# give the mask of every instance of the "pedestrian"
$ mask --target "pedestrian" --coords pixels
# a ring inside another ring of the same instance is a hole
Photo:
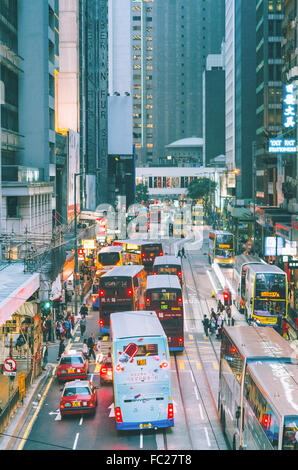
[[[25,357],[24,351],[25,341],[24,336],[21,334],[20,334],[17,339],[16,342],[16,347],[18,354],[19,360],[23,356]]]
[[[224,307],[220,299],[219,299],[217,307],[217,312],[220,313],[221,313]]]
[[[213,316],[211,315],[210,314],[209,328],[211,335],[215,333],[216,326],[216,322]]]
[[[289,340],[290,339],[289,332],[289,324],[285,318],[283,318],[282,325],[282,336],[287,339]]]
[[[52,326],[51,315],[48,315],[46,318],[45,322],[47,330],[47,341],[51,341],[52,337]]]
[[[83,346],[83,354],[85,358],[85,359],[89,359],[89,349],[87,343],[87,339],[84,339]]]
[[[80,311],[80,315],[83,317],[88,316],[88,308],[86,304],[85,303],[81,306]]]
[[[50,344],[48,341],[43,347],[42,350],[42,361],[43,359],[42,366],[42,370],[46,371],[46,366],[48,362],[48,348]]]
[[[81,337],[83,337],[85,333],[86,329],[86,319],[84,315],[80,320],[80,329]]]
[[[62,354],[64,353],[65,349],[65,342],[64,338],[61,338],[59,346],[58,357],[57,356],[57,361],[60,360]]]
[[[43,341],[44,342],[48,341],[47,340],[47,335],[48,331],[46,323],[46,319],[43,319],[42,325]]]
[[[180,249],[178,251],[178,257],[181,258],[182,258],[182,253]]]
[[[232,315],[231,308],[229,305],[226,309],[227,321],[227,325],[230,326],[231,326],[232,322]]]
[[[70,317],[69,318],[69,319],[71,323],[71,328],[73,331],[75,324],[75,316],[73,312]]]
[[[88,339],[87,343],[89,350],[89,357],[90,359],[91,355],[96,362],[96,358],[95,354],[94,349],[95,344],[94,333],[91,333],[91,335]]]
[[[186,258],[184,245],[181,250],[181,257],[182,257]]]
[[[217,332],[216,336],[219,340],[220,338],[221,340],[222,332],[223,319],[221,314],[218,314],[217,317]]]
[[[72,338],[71,337],[71,323],[68,318],[64,321],[65,335],[66,339]]]
[[[57,320],[56,323],[56,338],[59,340],[61,340],[61,333],[60,329],[61,325],[61,321],[59,320]]]
[[[205,313],[204,318],[202,321],[204,329],[205,334],[208,338],[209,323],[209,320],[206,314]]]
[[[210,315],[210,319],[213,318],[216,324],[217,318],[217,316],[214,310],[214,308],[211,308]]]

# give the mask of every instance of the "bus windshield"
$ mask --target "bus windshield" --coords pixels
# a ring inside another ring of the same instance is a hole
[[[177,273],[178,267],[174,266],[173,267],[167,266],[159,266],[157,269],[159,274],[163,274],[176,275]]]
[[[162,252],[162,248],[161,245],[144,245],[142,248],[142,252],[146,254],[154,253],[154,254]]]
[[[286,314],[286,302],[284,301],[264,300],[266,299],[262,300],[257,299],[254,303],[254,310],[255,314],[265,314],[265,316],[269,316],[273,315],[274,316],[284,314]]]
[[[216,247],[221,248],[232,249],[233,247],[233,235],[229,234],[220,234],[216,235]],[[226,246],[221,246],[221,245],[225,245]]]
[[[217,257],[228,258],[226,257],[231,257],[232,252],[232,248],[230,249],[224,249],[226,250],[216,248],[215,252],[215,256]]]
[[[152,292],[151,295],[151,300],[154,301],[176,301],[177,299],[177,292]]]
[[[113,253],[99,253],[98,256],[98,262],[102,264],[104,266],[112,266],[119,262],[120,260],[120,256],[119,252],[115,252]]]
[[[261,273],[257,274],[256,273],[255,292],[255,297],[258,298],[282,299],[286,299],[286,278],[285,274]]]

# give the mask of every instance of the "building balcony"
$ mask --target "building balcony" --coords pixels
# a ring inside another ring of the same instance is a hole
[[[2,165],[2,182],[30,183],[39,182],[43,181],[43,176],[44,171],[43,169],[27,167],[16,165]]]
[[[11,151],[15,151],[23,149],[23,145],[22,143],[24,136],[16,132],[3,128],[2,127],[1,133],[2,149],[5,150]]]
[[[23,59],[19,56],[6,45],[0,41],[0,63],[4,65],[11,70],[16,73],[18,73],[22,72],[21,67],[20,69],[20,64]]]

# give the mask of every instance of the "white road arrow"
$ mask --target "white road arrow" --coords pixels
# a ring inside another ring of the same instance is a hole
[[[110,417],[115,417],[115,410],[114,403],[112,403],[108,408],[111,410],[109,416]]]
[[[49,412],[49,415],[57,415],[55,419],[55,421],[59,421],[61,420],[61,416],[59,408],[58,410],[57,410],[54,412]]]

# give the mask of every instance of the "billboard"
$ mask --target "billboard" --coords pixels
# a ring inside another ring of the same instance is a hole
[[[80,171],[80,135],[70,129],[68,132],[68,194],[67,198],[68,204],[68,222],[74,218],[75,202],[75,198],[74,189],[75,183],[74,181],[76,173],[77,175]],[[76,179],[76,206],[77,214],[80,210],[80,179],[78,176]]]

